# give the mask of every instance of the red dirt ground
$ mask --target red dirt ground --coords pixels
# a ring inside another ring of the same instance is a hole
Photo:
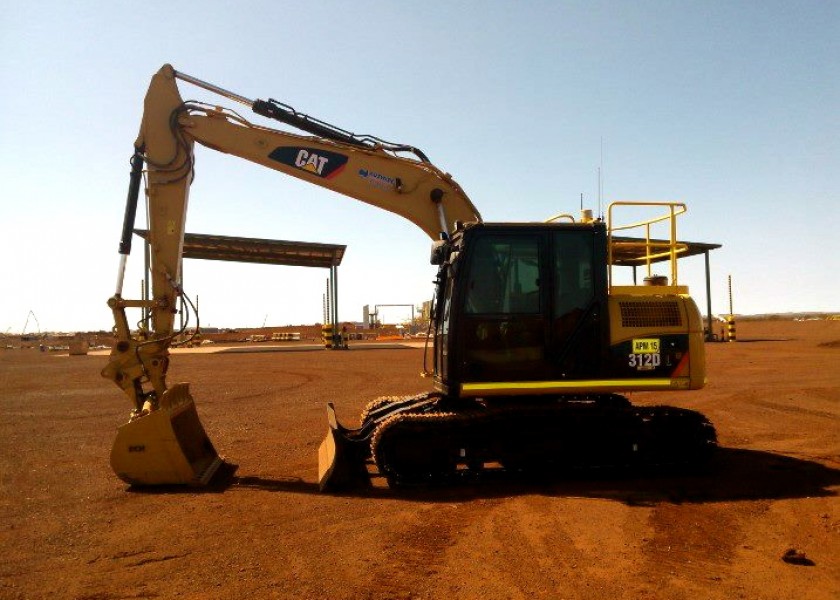
[[[169,381],[189,381],[205,427],[219,452],[240,466],[228,487],[209,489],[130,490],[110,472],[108,458],[116,427],[126,419],[129,408],[120,391],[97,374],[108,360],[102,356],[65,356],[29,350],[0,350],[0,598],[70,598],[92,600],[127,598],[328,598],[335,599],[726,598],[831,599],[840,597],[840,322],[739,322],[739,344],[707,344],[709,385],[695,393],[634,394],[634,403],[666,403],[700,410],[716,424],[722,448],[712,472],[692,477],[577,479],[532,483],[498,480],[439,490],[390,491],[381,487],[353,495],[318,494],[316,450],[326,430],[324,402],[334,400],[342,420],[352,423],[368,399],[385,394],[407,394],[429,389],[430,382],[418,377],[423,355],[420,349],[355,349],[348,352],[315,351],[176,355]],[[791,565],[780,558],[791,548],[804,553],[814,566]]]

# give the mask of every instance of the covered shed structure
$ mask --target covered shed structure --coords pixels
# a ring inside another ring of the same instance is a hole
[[[326,304],[330,309],[326,314],[328,323],[338,324],[338,267],[341,263],[346,249],[346,245],[238,237],[205,234],[185,233],[182,258],[229,261],[236,262],[323,268],[329,269]],[[135,229],[134,233],[144,239],[146,263],[145,297],[149,298],[149,261],[148,230]]]

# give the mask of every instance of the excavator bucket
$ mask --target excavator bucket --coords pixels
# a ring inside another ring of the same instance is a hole
[[[136,485],[184,484],[193,485],[207,485],[223,461],[216,452],[201,423],[187,383],[180,383],[165,391],[160,401],[158,409],[141,416],[119,427],[117,437],[112,448],[111,465],[116,475],[129,484]]]
[[[352,432],[339,424],[336,417],[333,403],[328,403],[327,409],[329,429],[325,438],[319,447],[318,458],[318,478],[320,492],[330,492],[370,485],[370,478],[366,466],[366,459],[369,452],[369,447],[367,441],[354,439]]]

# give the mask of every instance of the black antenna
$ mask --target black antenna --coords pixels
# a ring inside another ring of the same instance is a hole
[[[603,149],[604,143],[603,136],[601,136],[600,141],[600,164],[598,172],[599,176],[599,189],[598,212],[600,217],[603,218],[603,160]]]
[[[599,165],[597,172],[598,181],[597,182],[597,210],[600,217],[601,214],[601,168]]]

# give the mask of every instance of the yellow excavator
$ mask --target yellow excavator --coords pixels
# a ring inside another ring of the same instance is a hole
[[[692,390],[704,386],[705,372],[702,320],[685,286],[677,285],[676,261],[683,248],[676,239],[676,217],[686,210],[681,203],[615,203],[609,207],[607,222],[622,205],[642,204],[664,212],[630,227],[665,222],[670,228],[670,240],[663,243],[647,238],[639,242],[613,235],[623,228],[586,215],[540,223],[486,223],[461,187],[417,148],[351,132],[298,112],[277,100],[252,100],[165,66],[153,76],[145,100],[143,118],[131,160],[130,182],[119,252],[121,256],[116,292],[108,302],[115,318],[115,345],[102,375],[118,384],[133,404],[128,422],[119,428],[110,458],[116,476],[133,485],[208,484],[222,462],[202,425],[187,383],[166,384],[170,347],[181,332],[174,329],[177,303],[184,295],[180,271],[188,196],[194,168],[193,143],[242,158],[400,215],[418,226],[432,239],[431,263],[437,266],[430,359],[435,391],[410,397],[385,396],[371,401],[361,415],[359,428],[347,428],[338,423],[332,403],[328,405],[329,430],[319,449],[318,480],[324,492],[368,484],[372,475],[382,476],[393,486],[446,482],[492,469],[537,472],[569,468],[689,465],[705,461],[717,445],[714,426],[699,412],[667,406],[636,407],[620,392]],[[153,297],[143,300],[123,299],[122,290],[141,184],[145,179]],[[656,285],[622,286],[612,283],[611,266],[629,253],[649,262],[666,257],[671,261],[671,282],[650,278]],[[255,125],[229,109],[182,99],[176,80],[196,85],[308,134],[302,135]],[[130,328],[126,312],[131,307],[150,311],[151,327]]]

